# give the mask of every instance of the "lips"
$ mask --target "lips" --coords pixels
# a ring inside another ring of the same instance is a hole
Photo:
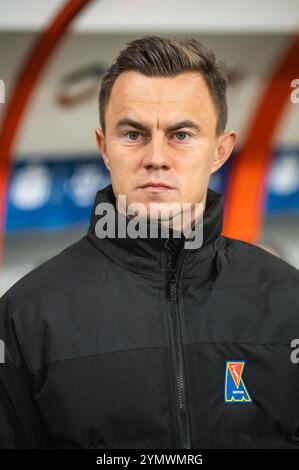
[[[170,189],[174,189],[173,187],[166,183],[160,182],[148,182],[141,186],[141,188],[153,188]]]

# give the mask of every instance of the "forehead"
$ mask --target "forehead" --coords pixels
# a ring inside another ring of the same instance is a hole
[[[121,74],[114,83],[106,112],[106,118],[118,118],[122,115],[135,111],[143,114],[157,112],[162,113],[172,111],[184,111],[199,117],[202,113],[208,118],[213,119],[215,113],[213,104],[208,87],[204,79],[199,73],[193,72],[186,72],[174,77],[148,77],[136,71],[128,71]]]

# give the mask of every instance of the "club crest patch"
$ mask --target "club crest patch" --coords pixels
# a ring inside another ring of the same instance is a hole
[[[244,381],[242,377],[245,367],[246,361],[226,361],[225,368],[225,376],[224,395],[224,399],[225,403],[233,404],[236,403],[252,403],[252,399],[245,385]]]

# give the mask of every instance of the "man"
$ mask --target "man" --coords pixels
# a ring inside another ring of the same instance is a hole
[[[0,369],[0,442],[2,447],[25,448],[299,448],[299,367],[294,340],[299,337],[299,272],[279,258],[254,245],[222,236],[223,202],[220,195],[208,188],[209,179],[229,158],[236,141],[236,132],[226,130],[227,113],[225,77],[212,52],[193,39],[182,40],[149,36],[130,42],[111,66],[103,79],[99,96],[101,128],[96,130],[98,146],[111,176],[112,184],[97,192],[87,235],[17,282],[1,299],[0,336],[5,342],[5,362]],[[138,231],[159,227],[158,236],[141,236]],[[179,229],[176,222],[189,214]],[[176,204],[168,216],[163,210]],[[161,210],[152,214],[152,206]]]

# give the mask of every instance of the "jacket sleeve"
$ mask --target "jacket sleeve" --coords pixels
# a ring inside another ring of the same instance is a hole
[[[37,406],[33,396],[32,377],[27,368],[24,359],[14,327],[14,311],[7,292],[0,300],[0,414],[0,449],[43,448],[49,448],[49,438]]]

